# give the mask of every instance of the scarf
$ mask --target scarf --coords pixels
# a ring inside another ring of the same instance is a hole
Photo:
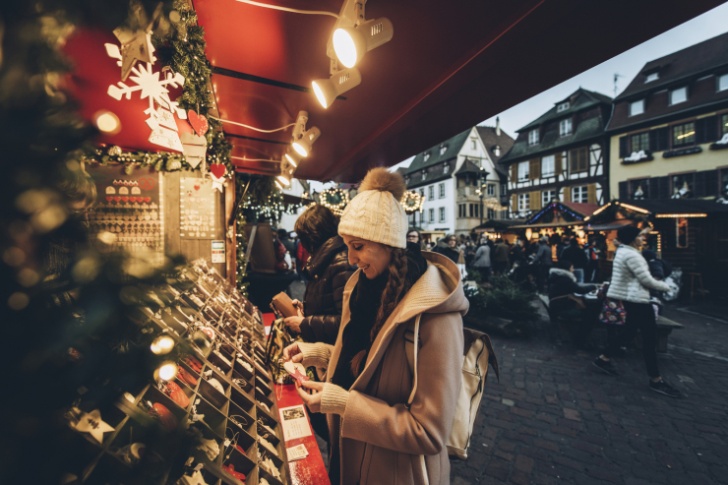
[[[341,350],[340,356],[331,381],[345,389],[350,389],[356,378],[351,369],[351,361],[363,349],[368,354],[372,344],[371,331],[375,323],[376,316],[382,301],[382,296],[390,273],[386,271],[371,281],[361,274],[349,300],[351,318],[342,335]],[[407,243],[407,271],[404,290],[398,299],[401,300],[409,289],[425,273],[427,262],[420,252],[419,246],[413,243]]]

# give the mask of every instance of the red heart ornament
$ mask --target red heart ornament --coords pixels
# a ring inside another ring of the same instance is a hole
[[[210,168],[210,172],[217,178],[221,178],[225,176],[226,172],[226,168],[224,164],[211,164],[209,168]]]
[[[197,134],[197,135],[202,136],[207,132],[209,127],[207,118],[203,116],[198,114],[193,110],[188,110],[188,114],[187,112],[189,122],[192,127]]]
[[[200,189],[200,185],[196,184],[197,185],[194,185],[195,192],[196,191]]]
[[[150,203],[152,199],[151,197],[144,197],[144,202],[146,203]]]
[[[109,204],[110,203],[113,201],[113,196],[106,196],[106,200]]]

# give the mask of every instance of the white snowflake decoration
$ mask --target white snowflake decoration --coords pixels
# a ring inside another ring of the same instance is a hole
[[[129,78],[134,84],[128,85],[123,81],[110,85],[107,91],[108,95],[119,101],[123,98],[131,99],[132,94],[139,92],[141,99],[148,99],[149,104],[144,113],[150,117],[145,121],[152,131],[148,140],[152,143],[181,152],[184,150],[178,132],[174,117],[175,113],[179,119],[187,119],[186,112],[180,108],[177,102],[171,100],[169,96],[169,87],[180,87],[184,84],[185,80],[181,74],[172,72],[170,68],[166,67],[160,72],[153,72],[153,65],[156,61],[153,46],[150,53],[150,62],[136,62],[132,69]],[[108,56],[118,60],[118,65],[122,66],[122,55],[119,47],[115,44],[106,43],[105,47]],[[151,33],[147,32],[147,36],[151,37]]]

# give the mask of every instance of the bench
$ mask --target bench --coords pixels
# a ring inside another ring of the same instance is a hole
[[[664,316],[660,315],[657,320],[657,339],[656,348],[657,352],[663,353],[667,352],[667,343],[668,337],[673,330],[684,328],[684,325],[681,324]],[[549,300],[547,296],[542,294],[538,294],[539,299],[548,313],[549,311]],[[549,312],[549,317],[551,318],[551,314]]]

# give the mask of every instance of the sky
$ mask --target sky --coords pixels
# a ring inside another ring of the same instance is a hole
[[[717,7],[596,66],[533,97],[499,114],[501,127],[506,133],[515,138],[516,130],[525,126],[552,108],[555,103],[567,97],[580,87],[612,97],[621,93],[646,63],[724,33],[728,30],[728,2]],[[479,125],[495,126],[495,116],[483,121]],[[615,95],[614,74],[619,74],[617,81],[617,89]]]
[[[646,63],[724,33],[728,31],[728,2],[715,8],[653,38],[582,73],[524,101],[515,106],[479,123],[479,125],[495,126],[496,116],[500,118],[501,129],[511,136],[516,138],[516,130],[525,126],[552,108],[555,103],[566,98],[580,87],[614,97],[622,92]],[[395,165],[392,169],[409,166],[414,156]],[[316,190],[321,190],[322,185],[315,181],[311,186]],[[616,86],[616,94],[614,79],[615,74],[619,75]],[[336,184],[323,184],[324,189]],[[444,140],[432,140],[434,145]]]

